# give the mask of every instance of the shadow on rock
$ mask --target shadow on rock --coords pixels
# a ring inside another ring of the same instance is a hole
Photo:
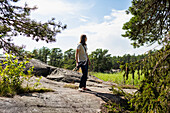
[[[107,112],[106,106],[105,108],[104,105],[112,105],[113,103],[117,103],[116,104],[121,106],[119,107],[126,109],[130,109],[130,107],[128,103],[128,100],[124,99],[123,99],[119,96],[113,94],[107,93],[103,93],[89,90],[84,92],[87,93],[92,94],[100,98],[107,103],[102,105],[104,106],[101,106],[101,108],[103,112]]]
[[[120,101],[124,101],[124,99],[123,99],[119,96],[113,94],[107,93],[103,93],[90,90],[86,91],[85,92],[85,93],[89,93],[101,98],[102,100],[108,103],[109,102],[114,102],[119,103]]]

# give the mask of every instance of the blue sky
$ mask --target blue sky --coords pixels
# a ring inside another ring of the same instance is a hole
[[[122,37],[121,36],[124,32],[122,29],[123,24],[128,21],[133,15],[127,15],[125,12],[131,4],[131,0],[21,0],[17,5],[24,5],[25,1],[29,6],[36,6],[39,8],[31,13],[31,18],[42,22],[47,21],[53,17],[56,18],[56,22],[60,20],[63,24],[67,24],[68,28],[66,29],[56,36],[57,41],[53,43],[46,43],[41,41],[37,43],[36,41],[31,40],[31,38],[20,36],[14,39],[14,43],[20,45],[26,45],[25,49],[31,51],[36,48],[38,49],[44,46],[50,48],[62,48],[63,52],[71,48],[75,49],[79,41],[80,34],[86,34],[88,39],[87,43],[88,45],[88,53],[90,53],[98,48],[108,49],[110,54],[114,56],[121,56],[125,54],[142,54],[149,50],[149,49],[154,47],[142,47],[138,49],[134,49],[130,44],[130,40]]]

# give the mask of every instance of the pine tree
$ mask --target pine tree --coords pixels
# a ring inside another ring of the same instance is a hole
[[[24,7],[18,6],[17,6],[14,4],[20,0],[0,0],[0,48],[3,48],[5,52],[9,53],[13,52],[12,53],[18,56],[19,56],[22,54],[19,52],[24,46],[19,47],[13,43],[12,42],[12,38],[13,38],[19,35],[23,35],[29,37],[33,38],[32,39],[37,41],[42,40],[47,42],[52,42],[56,41],[55,37],[57,33],[60,33],[62,29],[66,29],[66,25],[62,25],[59,21],[59,23],[56,23],[54,18],[53,18],[47,22],[44,23],[35,21],[36,20],[31,20],[29,17],[31,10],[35,10],[36,8],[37,7],[30,8],[26,3]]]
[[[127,12],[132,14],[133,16],[130,20],[130,21],[124,24],[123,29],[127,31],[121,36],[127,37],[134,42],[131,44],[135,47],[139,47],[144,45],[147,44],[151,45],[156,42],[162,45],[162,49],[155,51],[157,52],[149,52],[148,55],[144,59],[122,66],[124,69],[128,68],[131,72],[138,71],[139,76],[140,78],[140,74],[144,74],[146,76],[145,77],[141,84],[139,89],[134,95],[130,102],[131,102],[131,105],[135,107],[135,112],[152,113],[157,113],[162,112],[160,113],[165,113],[169,111],[170,106],[168,106],[170,102],[169,103],[170,97],[169,99],[170,74],[170,70],[169,72],[170,66],[170,42],[170,20],[169,22],[170,14],[170,5],[169,7],[170,1],[168,0],[133,0],[132,5]],[[128,73],[126,69],[126,75],[130,74]]]

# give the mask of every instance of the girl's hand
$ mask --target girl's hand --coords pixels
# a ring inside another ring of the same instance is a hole
[[[78,62],[77,61],[76,66],[78,66]]]

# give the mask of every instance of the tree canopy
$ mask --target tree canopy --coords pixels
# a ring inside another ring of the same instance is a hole
[[[123,29],[127,31],[121,36],[126,37],[127,37],[134,42],[132,44],[133,46],[134,47],[139,47],[144,45],[145,44],[152,44],[156,42],[157,42],[161,45],[165,38],[165,35],[167,35],[170,29],[170,10],[169,3],[170,5],[170,0],[134,0],[132,1],[132,5],[127,11],[127,13],[131,13],[133,16],[130,20],[130,21],[124,24]]]
[[[17,55],[21,55],[21,52],[18,52],[25,46],[20,47],[12,43],[12,38],[14,38],[16,36],[21,35],[29,37],[32,37],[32,39],[37,41],[42,40],[47,42],[52,42],[56,41],[55,37],[57,33],[60,33],[62,29],[66,29],[66,25],[62,25],[62,23],[60,22],[56,23],[55,20],[55,18],[53,18],[47,22],[44,23],[35,21],[30,19],[29,16],[31,12],[31,10],[35,10],[36,8],[37,7],[30,8],[26,3],[24,7],[18,6],[17,6],[14,4],[20,0],[0,0],[0,48],[3,48],[5,52],[9,53],[12,52],[12,53]]]
[[[96,51],[94,51],[89,55],[89,59],[91,60],[93,67],[93,71],[99,72],[110,71],[110,70],[112,67],[112,63],[111,54],[108,54],[108,50],[104,49],[106,50],[99,49],[96,49]]]

